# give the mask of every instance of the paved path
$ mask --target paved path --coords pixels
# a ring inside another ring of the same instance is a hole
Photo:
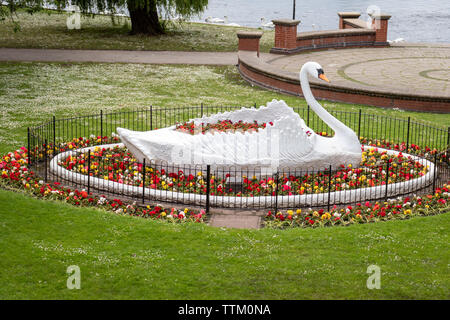
[[[218,227],[236,228],[241,229],[243,228],[248,229],[259,229],[262,225],[263,217],[267,212],[263,210],[256,211],[246,210],[245,211],[220,209],[212,209],[211,212],[212,214],[208,225]]]
[[[183,64],[206,65],[237,65],[237,52],[192,52],[170,51],[137,51],[115,50],[78,50],[56,49],[28,49],[0,48],[0,61],[30,61],[53,62],[95,62],[118,63],[139,63],[162,64]]]
[[[421,94],[435,96],[450,96],[450,45],[406,45],[387,48],[366,48],[320,51],[287,56],[283,55],[262,54],[261,59],[277,67],[287,71],[298,72],[304,62],[313,60],[320,63],[333,84],[347,86],[372,89],[377,88],[390,92]],[[124,63],[177,64],[212,65],[237,65],[237,52],[191,52],[169,51],[137,51],[115,50],[78,50],[56,49],[28,49],[0,48],[0,61],[31,61],[54,62],[91,62]]]
[[[372,90],[379,89],[388,92],[406,94],[415,94],[450,97],[450,45],[407,45],[405,46],[395,46],[388,48],[374,48],[342,49],[313,52],[287,56],[264,55],[262,59],[268,63],[286,71],[298,72],[303,64],[308,61],[315,61],[321,64],[327,76],[334,85]]]

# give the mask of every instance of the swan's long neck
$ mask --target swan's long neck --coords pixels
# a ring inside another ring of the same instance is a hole
[[[300,75],[300,79],[302,91],[305,98],[308,104],[313,110],[335,133],[335,135],[339,135],[344,134],[349,131],[351,131],[350,129],[324,109],[317,101],[314,97],[311,91],[308,78],[308,73],[306,65],[301,68]]]

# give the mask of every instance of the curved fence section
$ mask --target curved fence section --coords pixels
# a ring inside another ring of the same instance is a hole
[[[409,118],[401,119],[358,112],[331,111],[333,115],[355,131],[365,149],[364,158],[368,164],[355,169],[343,165],[340,171],[329,168],[278,168],[275,172],[264,173],[258,168],[247,169],[231,167],[219,167],[148,162],[139,163],[123,146],[115,133],[117,127],[140,131],[154,130],[219,112],[232,111],[241,107],[201,107],[169,108],[151,107],[133,111],[116,112],[61,119],[54,119],[28,130],[28,148],[30,156],[30,168],[36,171],[46,182],[58,182],[71,187],[109,196],[128,198],[140,203],[168,202],[183,205],[210,207],[253,209],[308,207],[327,207],[379,199],[386,200],[393,197],[415,193],[428,192],[450,182],[449,149],[450,129],[446,130],[415,122]],[[324,136],[333,136],[331,129],[307,107],[295,107],[294,109],[311,129]]]

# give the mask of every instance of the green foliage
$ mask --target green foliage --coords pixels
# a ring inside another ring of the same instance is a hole
[[[114,14],[125,9],[131,10],[143,10],[149,18],[153,15],[168,18],[176,16],[180,16],[187,19],[202,12],[208,4],[208,0],[52,0],[48,1],[38,0],[6,0],[7,5],[1,7],[0,16],[0,20],[5,20],[5,17],[10,16],[19,8],[24,8],[31,14],[44,8],[44,4],[51,4],[56,6],[58,10],[68,8],[72,5],[77,5],[84,14],[103,12],[108,12]],[[165,25],[156,19],[150,23],[155,25],[155,30],[164,30]],[[131,15],[132,24],[137,22],[135,17]],[[19,26],[14,26],[15,31],[21,30]]]

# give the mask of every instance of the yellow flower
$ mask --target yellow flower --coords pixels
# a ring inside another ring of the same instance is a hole
[[[161,214],[161,216],[165,217],[166,215],[167,214],[163,211]]]
[[[198,172],[197,173],[198,176],[202,176],[202,172],[200,171]]]
[[[289,210],[287,211],[288,215],[291,215],[289,216],[293,215],[293,210]]]
[[[188,213],[189,209],[187,208],[185,208],[184,211],[185,214]]]
[[[296,212],[297,214],[301,214],[302,210],[301,209],[297,209]]]
[[[411,210],[409,209],[405,210],[404,209],[404,214],[408,215],[411,214]]]
[[[314,211],[313,214],[313,216],[318,217],[319,217],[319,213],[316,211]]]

